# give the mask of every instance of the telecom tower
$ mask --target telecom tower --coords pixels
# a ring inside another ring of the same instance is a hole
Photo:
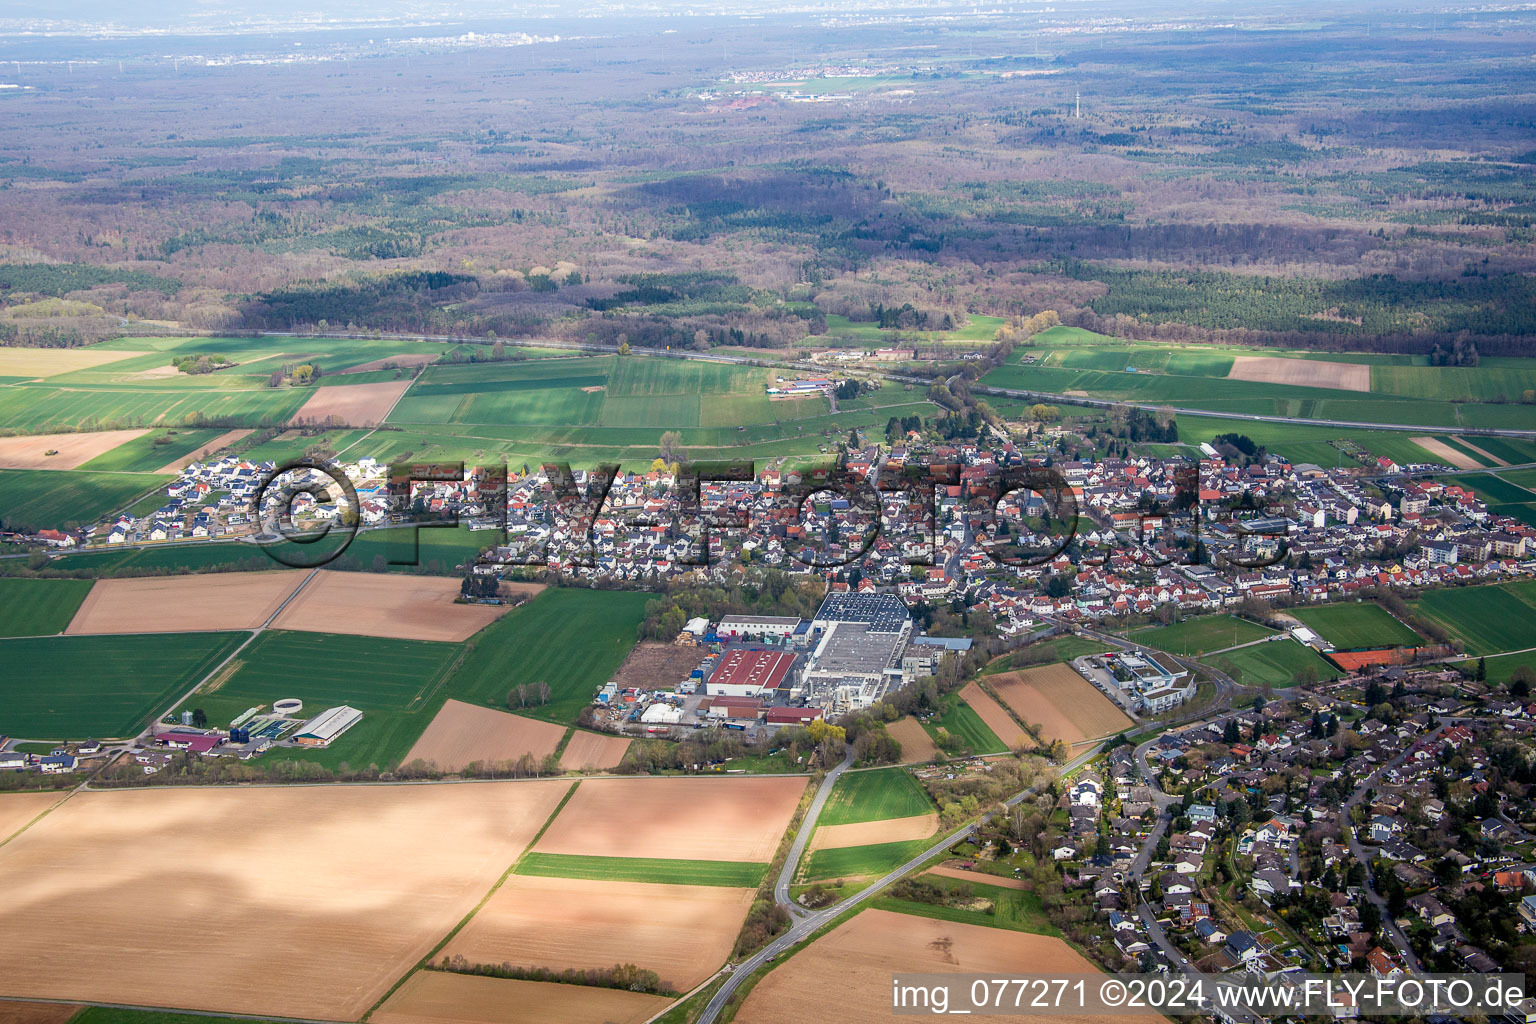
[[[1077,90],[1075,94],[1075,118],[1080,119],[1081,117],[1081,109],[1080,90]]]

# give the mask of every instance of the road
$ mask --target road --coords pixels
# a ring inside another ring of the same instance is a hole
[[[713,995],[695,1024],[713,1024],[735,991],[760,967],[801,942],[842,914],[872,898],[891,884],[920,867],[937,854],[975,834],[979,826],[991,820],[987,814],[978,821],[936,841],[929,848],[859,892],[834,905],[796,917],[790,928],[752,956],[734,967],[723,984]],[[1076,769],[1098,754],[1103,744],[1097,744],[1060,767],[1059,772],[1064,775]],[[1044,787],[1042,782],[1004,801],[1005,806],[1015,806]],[[808,809],[797,843],[813,829],[815,818]],[[776,886],[775,899],[786,907],[787,886],[782,894]],[[792,873],[795,862],[792,857],[784,869]],[[785,879],[781,872],[780,883]]]
[[[807,810],[776,882],[774,896],[776,902],[787,909],[793,918],[807,916],[808,911],[790,898],[790,886],[797,867],[813,833],[820,814],[838,778],[853,764],[854,749],[849,745],[842,761],[825,775],[811,804]]]

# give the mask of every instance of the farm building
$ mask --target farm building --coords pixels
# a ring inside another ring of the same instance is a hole
[[[307,746],[327,746],[353,726],[363,719],[362,712],[349,706],[343,705],[328,709],[306,723],[294,737],[296,743]]]
[[[156,735],[155,739],[165,746],[198,754],[207,754],[224,742],[224,738],[221,734],[197,732],[180,732],[174,731]]]
[[[717,696],[758,697],[766,691],[790,690],[798,680],[797,664],[798,656],[790,652],[744,649],[727,651],[717,662],[705,682],[704,692]]]

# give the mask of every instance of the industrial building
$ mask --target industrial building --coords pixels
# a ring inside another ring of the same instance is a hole
[[[812,620],[810,632],[815,645],[804,679],[804,692],[809,701],[826,706],[829,718],[869,706],[903,684],[902,658],[913,631],[913,622],[905,603],[895,594],[829,594]]]
[[[293,741],[299,745],[325,747],[363,719],[363,712],[349,706],[343,705],[328,709],[306,723],[293,737]]]
[[[721,619],[715,632],[721,637],[735,639],[739,638],[784,639],[794,634],[802,621],[797,617],[791,616],[730,615]]]
[[[911,633],[911,618],[909,610],[900,597],[892,594],[835,593],[827,595],[812,621],[812,632],[824,632],[833,622],[865,623],[873,633]]]
[[[727,650],[715,663],[703,685],[703,692],[711,695],[749,697],[772,695],[774,691],[782,691],[785,696],[798,685],[799,674],[796,670],[799,656],[791,652],[745,648]]]

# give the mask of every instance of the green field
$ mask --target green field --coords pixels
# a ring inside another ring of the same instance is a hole
[[[1349,650],[1402,645],[1413,646],[1423,643],[1422,638],[1379,605],[1367,602],[1335,603],[1294,609],[1293,614],[1330,644],[1341,650]]]
[[[1059,937],[1060,931],[1052,924],[1039,898],[1034,892],[1017,890],[976,882],[948,878],[944,876],[923,876],[922,881],[941,886],[952,893],[966,885],[975,896],[991,900],[993,905],[992,911],[981,911],[916,902],[891,896],[881,896],[871,901],[870,906],[879,909],[948,921]]]
[[[72,739],[122,737],[133,735],[177,695],[191,688],[246,637],[241,632],[120,636],[75,636],[0,640],[0,661],[7,669],[0,677],[0,734],[36,739]]]
[[[0,578],[0,637],[37,636],[59,633],[67,626],[93,584],[87,580]]]
[[[1440,624],[1456,639],[1460,640],[1469,654],[1479,655],[1522,650],[1536,646],[1536,580],[1511,583],[1428,591],[1414,606],[1418,613]]]
[[[882,820],[927,814],[934,809],[929,797],[913,776],[903,768],[892,767],[872,770],[847,772],[838,779],[816,824],[830,826]]]
[[[518,710],[524,716],[570,725],[599,689],[613,674],[636,643],[637,630],[650,594],[570,588],[550,589],[501,618],[471,641],[474,647],[450,686],[451,695],[466,701],[504,709],[508,693],[519,683],[548,682],[553,693],[549,704]]]
[[[749,888],[758,888],[766,875],[768,865],[759,863],[692,860],[680,860],[545,854],[529,852],[522,857],[516,867],[516,874],[598,880],[681,884]]]
[[[836,849],[824,849],[811,852],[805,862],[803,874],[809,880],[883,875],[923,853],[935,840],[914,840],[909,841]]]
[[[1471,489],[1489,504],[1536,502],[1536,494],[1501,477],[1491,474],[1471,474],[1450,479],[1446,481]]]
[[[1507,682],[1517,669],[1524,667],[1536,672],[1536,651],[1527,651],[1520,653],[1486,658],[1485,667],[1488,680],[1495,683]],[[1459,663],[1461,668],[1475,668],[1476,660]]]
[[[923,723],[924,727],[937,743],[939,727],[956,737],[975,754],[990,754],[1007,752],[1008,748],[986,725],[974,711],[956,696],[951,695],[946,698],[950,704],[942,714]]]
[[[1186,620],[1172,625],[1137,630],[1128,635],[1137,643],[1181,655],[1197,655],[1210,651],[1215,651],[1275,635],[1275,631],[1255,623],[1229,615],[1213,615]]]
[[[1283,456],[1294,464],[1311,463],[1326,468],[1359,466],[1358,462],[1330,442],[1342,440],[1352,441],[1376,456],[1385,456],[1401,464],[1436,463],[1442,461],[1410,440],[1410,434],[1364,429],[1317,426],[1305,424],[1234,420],[1211,416],[1181,415],[1176,417],[1181,441],[1191,444],[1212,441],[1216,435],[1227,433],[1244,434],[1271,452]]]
[[[47,470],[0,470],[0,523],[10,528],[70,528],[90,525],[130,503],[140,495],[164,484],[174,478],[160,475]]]
[[[1338,671],[1311,648],[1293,639],[1286,638],[1243,648],[1215,656],[1212,662],[1242,684],[1251,685],[1289,686],[1296,682],[1325,680],[1338,675]],[[1315,675],[1307,674],[1309,668]]]
[[[153,472],[211,442],[226,431],[218,429],[182,429],[152,431],[116,447],[84,464],[80,469],[90,471],[138,472]]]

